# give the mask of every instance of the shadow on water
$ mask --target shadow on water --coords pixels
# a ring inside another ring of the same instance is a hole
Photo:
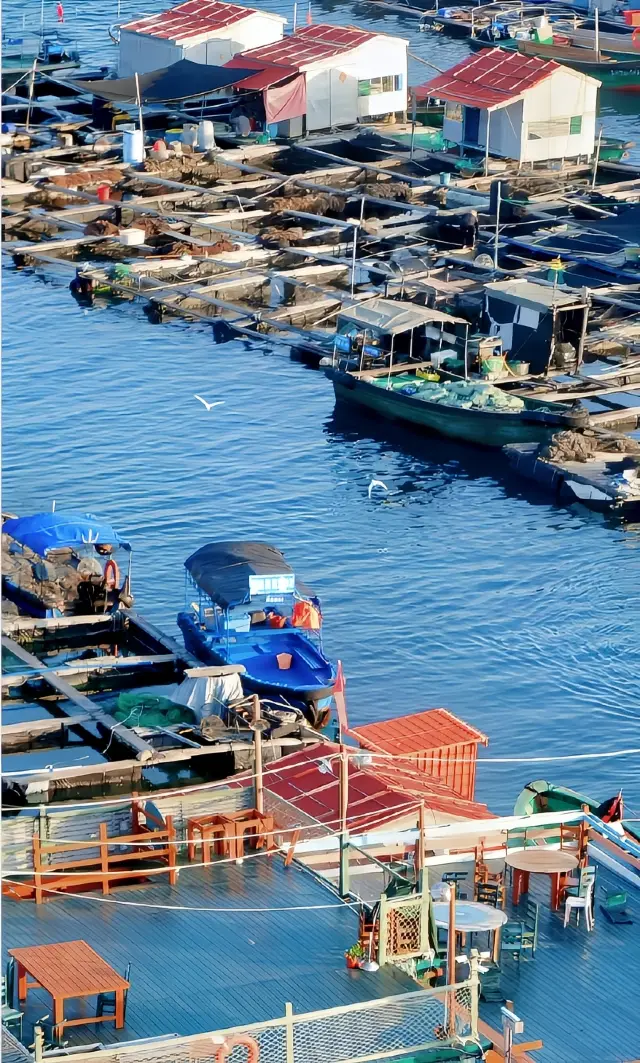
[[[490,449],[483,450],[423,432],[411,432],[395,422],[379,420],[359,410],[351,409],[338,401],[330,418],[325,422],[324,429],[329,440],[336,443],[349,443],[366,439],[379,444],[381,453],[393,452],[401,461],[402,457],[422,463],[426,474],[432,471],[438,472],[443,484],[462,477],[470,481],[490,481],[497,486],[503,497],[524,501],[534,506],[569,511],[577,518],[585,522],[623,529],[631,535],[640,533],[640,524],[625,522],[615,515],[597,513],[578,503],[559,504],[554,495],[516,474],[502,451]],[[411,478],[403,485],[398,485],[398,491],[406,494],[420,490],[415,478],[415,469],[406,469]]]

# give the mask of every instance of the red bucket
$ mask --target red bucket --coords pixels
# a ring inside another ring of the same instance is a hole
[[[100,202],[105,202],[109,201],[111,188],[110,185],[100,185],[97,189],[97,197]]]

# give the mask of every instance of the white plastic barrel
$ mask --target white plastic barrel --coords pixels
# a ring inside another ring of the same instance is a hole
[[[123,129],[123,162],[134,165],[144,162],[144,147],[142,130],[135,129]]]
[[[197,137],[197,146],[202,151],[214,150],[215,146],[214,128],[213,123],[209,120],[203,120],[198,124]]]
[[[197,124],[191,123],[184,123],[181,138],[181,143],[192,148],[197,144],[198,127]]]

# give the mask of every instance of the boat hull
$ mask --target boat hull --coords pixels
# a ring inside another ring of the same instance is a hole
[[[228,654],[223,640],[213,640],[210,632],[205,631],[196,622],[192,613],[183,612],[178,615],[178,626],[182,632],[186,648],[205,664],[225,665],[242,663],[246,670],[242,677],[243,687],[261,696],[282,697],[293,703],[316,706],[320,709],[326,708],[332,696],[337,676],[333,667],[301,632],[290,629],[282,636],[275,634],[268,647],[271,652],[264,651],[254,656]],[[281,651],[291,654],[294,659],[289,670],[280,670],[278,676],[268,674],[269,668],[263,667],[260,675],[252,666],[252,661],[268,665],[268,660]],[[302,658],[307,658],[305,672],[310,673],[309,659],[317,659],[316,676],[301,677],[297,666]]]
[[[490,448],[501,448],[509,443],[544,442],[561,428],[574,427],[581,421],[577,416],[573,425],[570,416],[564,417],[550,415],[549,419],[525,420],[520,414],[493,413],[477,410],[467,410],[421,400],[383,389],[343,372],[331,369],[326,372],[333,382],[337,401],[347,404],[356,404],[393,421],[406,423],[415,428],[456,440]]]

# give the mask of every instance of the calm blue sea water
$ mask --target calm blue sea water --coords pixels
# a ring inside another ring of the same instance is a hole
[[[353,429],[334,415],[333,391],[323,375],[291,361],[286,348],[243,342],[215,345],[208,327],[179,322],[151,325],[139,307],[126,303],[88,310],[75,305],[66,280],[4,269],[3,507],[25,513],[57,503],[107,515],[134,542],[134,588],[139,609],[172,634],[184,593],[182,561],[207,539],[260,537],[278,544],[324,599],[327,649],[346,664],[349,714],[354,723],[443,704],[485,730],[491,740],[487,756],[529,758],[603,752],[639,746],[640,527],[621,528],[585,511],[560,509],[506,473],[499,458],[437,441],[412,438],[365,421]],[[623,785],[630,806],[640,809],[640,757],[598,758],[586,761],[536,764],[486,763],[479,774],[479,795],[499,811],[508,811],[525,781],[542,776],[606,797]],[[465,52],[463,43],[416,34],[414,23],[367,5],[313,4],[316,19],[362,24],[411,37],[412,49],[446,67]],[[105,4],[64,5],[88,60],[113,58],[104,27],[117,16]],[[8,0],[4,20],[14,24],[40,6]],[[390,486],[390,496],[368,499],[367,487],[373,476]],[[628,134],[637,117],[611,115],[611,126]],[[208,414],[193,397],[194,392],[225,403]],[[141,11],[135,0],[125,0],[121,17]],[[143,10],[161,9],[161,0]]]

